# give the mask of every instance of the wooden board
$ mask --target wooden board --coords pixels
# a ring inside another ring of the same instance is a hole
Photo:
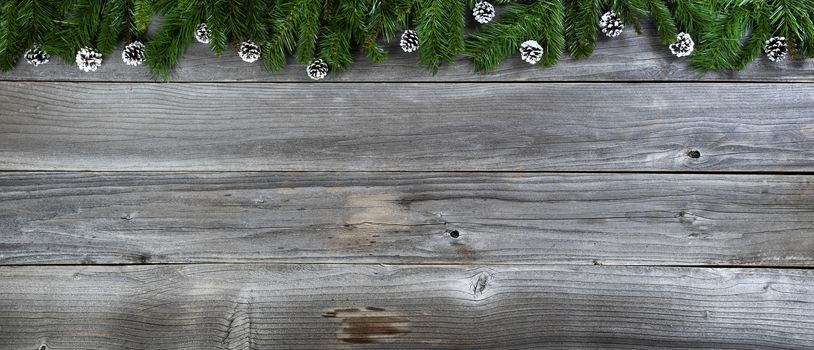
[[[814,107],[814,86],[805,84],[462,84],[458,83],[428,84],[141,84],[0,82],[0,170],[147,170],[246,171],[253,170],[368,171],[372,170],[417,171],[513,170],[570,171],[810,171],[814,165],[814,118],[807,112]]]
[[[423,173],[0,173],[0,264],[90,264],[215,262],[428,263],[464,264],[484,263],[708,265],[814,266],[814,176],[639,175],[629,174]]]
[[[583,268],[483,266],[479,267],[334,265],[216,265],[101,267],[0,267],[0,344],[5,349],[122,349],[431,349],[435,348],[472,349],[809,349],[814,340],[814,270],[656,268],[648,267],[587,267]]]
[[[600,38],[593,56],[583,60],[576,60],[564,54],[560,64],[552,67],[531,66],[516,57],[508,59],[493,72],[485,74],[473,74],[471,62],[463,59],[457,61],[455,65],[444,65],[436,76],[430,75],[427,70],[418,65],[418,54],[403,53],[396,42],[387,46],[389,57],[385,63],[369,64],[363,54],[355,55],[357,63],[348,69],[331,75],[326,81],[358,82],[399,81],[588,81],[657,81],[664,80],[673,81],[694,80],[717,81],[814,81],[814,60],[774,63],[762,56],[744,71],[701,74],[691,71],[686,58],[673,57],[668,48],[660,43],[653,24],[646,23],[643,36],[638,36],[631,29],[615,39]],[[219,57],[210,52],[205,44],[193,44],[180,60],[172,78],[174,82],[213,82],[256,81],[273,82],[310,81],[303,66],[292,62],[280,73],[270,73],[260,61],[253,64],[245,63],[234,53],[226,53]],[[125,81],[136,82],[155,81],[146,66],[134,67],[125,65],[121,60],[121,51],[116,51],[105,59],[99,71],[91,73],[82,72],[71,63],[65,64],[56,59],[46,65],[35,67],[28,65],[21,59],[14,72],[0,74],[0,80],[53,81]]]

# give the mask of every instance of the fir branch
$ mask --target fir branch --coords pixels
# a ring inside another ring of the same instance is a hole
[[[335,70],[342,69],[349,65],[354,61],[351,53],[351,45],[353,41],[360,42],[365,39],[365,11],[368,4],[365,0],[340,0],[334,8],[335,13],[326,27],[325,32],[320,39],[319,56]]]
[[[598,24],[601,8],[598,0],[572,0],[568,2],[566,11],[565,28],[565,33],[568,44],[568,49],[572,56],[579,59],[589,57],[593,52],[597,36]]]
[[[703,0],[671,0],[673,17],[678,25],[687,33],[696,38],[700,37],[701,31],[706,28],[712,25],[716,15],[715,9]]]
[[[379,46],[378,41],[379,37],[383,37],[386,40],[391,40],[400,30],[404,30],[407,26],[407,18],[412,6],[411,0],[373,0],[367,21],[364,37],[360,45],[362,50],[371,62],[377,63],[385,60],[386,56],[385,51]]]
[[[789,52],[793,59],[799,54],[794,46],[803,50],[803,56],[805,56],[806,46],[811,45],[809,42],[814,38],[814,26],[811,19],[808,15],[814,11],[814,5],[811,0],[771,0],[770,3],[774,5],[775,9],[771,15],[771,23],[776,28],[786,37],[789,43]]]
[[[97,49],[104,54],[111,54],[116,45],[127,24],[132,23],[132,18],[130,18],[132,5],[129,0],[107,0],[104,5],[102,12],[102,17],[98,39]]]
[[[668,45],[675,42],[678,32],[670,9],[664,4],[662,0],[645,0],[648,12],[656,26],[657,31],[660,35],[662,44]]]
[[[539,37],[543,40],[540,43],[544,50],[542,61],[545,66],[549,66],[557,64],[561,55],[565,45],[564,32],[564,23],[565,12],[562,0],[552,0],[548,1],[540,1],[539,6],[546,8],[541,11],[540,22],[546,25],[541,29]]]
[[[96,0],[68,0],[65,4],[64,9],[66,17],[58,26],[54,31],[50,32],[43,45],[45,50],[69,62],[74,60],[77,50],[86,46],[95,47],[100,27],[104,2]]]
[[[9,71],[13,69],[17,58],[21,53],[21,48],[18,41],[17,35],[18,31],[17,25],[16,0],[8,0],[0,6],[0,70],[5,71]]]
[[[24,40],[23,47],[27,47],[35,43],[44,43],[48,34],[57,29],[57,21],[62,17],[61,5],[61,1],[55,0],[17,0],[19,4],[17,10],[17,20],[20,30],[19,37]]]
[[[134,0],[133,11],[134,24],[135,28],[134,32],[140,37],[146,32],[149,25],[151,23],[154,9],[153,6],[153,0]]]
[[[153,73],[167,80],[172,69],[176,66],[178,57],[183,54],[193,40],[198,24],[202,22],[205,14],[203,10],[205,6],[202,0],[177,0],[176,6],[166,14],[160,31],[153,39],[146,44],[145,51],[146,60]]]
[[[488,0],[491,4],[496,5],[500,5],[509,4],[517,1],[513,0]],[[465,5],[468,9],[472,9],[478,1],[484,1],[482,0],[465,0]]]
[[[267,11],[268,0],[246,0],[245,4],[246,8],[244,17],[245,21],[245,27],[243,35],[248,39],[261,43],[268,39],[268,29],[266,26],[265,20],[263,16]]]
[[[614,10],[619,12],[626,23],[632,23],[637,33],[641,35],[641,28],[637,16],[650,17],[655,24],[663,44],[669,44],[674,42],[677,35],[677,29],[670,9],[666,6],[662,0],[615,0]]]
[[[436,74],[440,66],[444,62],[452,63],[454,59],[464,48],[464,22],[463,7],[459,0],[416,0],[418,15],[416,19],[416,30],[418,34],[420,45],[419,52],[420,56],[419,61],[430,68],[431,74]]]
[[[696,51],[690,58],[692,68],[701,71],[733,69],[736,65],[741,54],[741,40],[748,31],[748,23],[750,12],[748,0],[744,0],[743,4],[729,8],[711,25],[704,31]]]
[[[544,48],[543,63],[548,64],[555,64],[564,46],[562,19],[564,15],[563,5],[560,0],[540,0],[532,4],[518,4],[510,6],[505,12],[503,18],[497,22],[488,25],[483,29],[475,33],[468,39],[464,55],[473,59],[475,71],[491,71],[502,61],[512,55],[517,55],[520,44],[524,41],[532,39],[541,41]]]
[[[271,38],[266,44],[263,50],[267,66],[272,71],[278,71],[282,69],[286,62],[286,54],[293,51],[295,39],[295,20],[299,9],[293,1],[278,1],[269,7],[269,24],[268,26],[272,34]]]
[[[321,16],[323,13],[324,0],[300,0],[298,13],[296,20],[298,32],[297,47],[295,54],[297,62],[301,64],[308,64],[315,56],[318,33],[319,33]]]
[[[218,55],[222,54],[227,45],[230,28],[227,22],[228,18],[227,17],[226,0],[210,0],[208,3],[206,25],[210,33],[209,36],[209,46],[211,51]]]
[[[365,33],[361,45],[361,49],[367,56],[369,61],[373,63],[380,63],[386,59],[386,52],[379,46],[377,41],[384,28],[386,18],[384,12],[384,7],[381,0],[373,0],[371,8],[368,18],[368,23],[369,23],[365,29]]]
[[[754,61],[762,52],[765,41],[772,36],[773,31],[770,20],[771,12],[770,6],[765,3],[755,3],[750,13],[748,26],[753,28],[746,43],[743,47],[737,59],[732,66],[736,69],[742,69],[750,62]]]

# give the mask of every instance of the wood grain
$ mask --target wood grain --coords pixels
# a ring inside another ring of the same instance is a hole
[[[440,263],[451,264],[490,263],[591,264],[814,266],[814,176],[782,176],[587,174],[467,173],[12,173],[0,173],[0,264],[55,264],[183,263],[196,262]]]
[[[691,70],[686,59],[672,56],[668,48],[660,43],[653,24],[645,23],[644,35],[638,36],[631,30],[614,39],[600,38],[593,56],[583,60],[575,60],[564,54],[560,64],[552,67],[531,66],[516,57],[508,59],[493,72],[482,74],[474,74],[469,60],[458,60],[455,65],[444,65],[436,76],[430,75],[426,69],[418,64],[418,55],[402,52],[397,42],[387,46],[389,57],[385,63],[369,64],[363,54],[355,55],[357,63],[346,70],[333,73],[327,81],[357,82],[402,81],[469,81],[605,81],[610,80],[641,81],[681,81],[692,80],[715,81],[814,81],[814,61],[789,61],[775,64],[762,56],[743,71],[700,74]],[[260,61],[253,64],[245,63],[235,53],[226,53],[217,58],[204,44],[193,44],[180,60],[171,80],[177,82],[223,82],[244,81],[283,82],[310,82],[302,66],[292,61],[280,73],[270,73]],[[117,51],[106,57],[98,72],[88,73],[80,71],[73,63],[65,64],[55,59],[49,64],[36,67],[26,64],[22,58],[15,71],[0,74],[0,80],[50,81],[95,81],[136,82],[155,81],[146,66],[134,67],[125,65],[121,60],[121,51]]]
[[[217,265],[101,267],[97,266],[34,267],[0,268],[0,345],[7,349],[105,349],[346,349],[357,348],[394,349],[678,349],[809,349],[814,340],[814,272],[808,270],[663,268],[643,267],[595,267],[573,268],[520,266],[466,267],[432,266],[312,265]]]
[[[0,170],[46,170],[345,171],[467,171],[517,170],[620,171],[810,171],[814,166],[814,118],[809,112],[814,106],[814,85],[802,84],[476,84],[255,84],[141,84],[0,82]]]

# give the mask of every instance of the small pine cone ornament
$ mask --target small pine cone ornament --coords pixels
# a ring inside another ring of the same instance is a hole
[[[306,71],[309,77],[314,80],[320,80],[326,77],[329,71],[328,65],[321,59],[315,59],[306,67]]]
[[[96,71],[98,67],[102,64],[102,54],[98,51],[92,48],[88,47],[83,47],[77,52],[75,60],[77,65],[81,70],[85,72]]]
[[[782,61],[787,57],[788,51],[788,47],[787,42],[785,37],[772,37],[766,41],[764,47],[764,51],[769,59],[773,62],[778,62]]]
[[[38,66],[42,64],[48,63],[51,55],[41,49],[40,45],[36,44],[25,53],[25,58],[28,63],[33,65]]]
[[[618,15],[618,14],[613,11],[609,11],[602,15],[600,19],[599,26],[601,30],[606,36],[611,37],[616,37],[620,35],[623,31],[624,25]]]
[[[206,24],[207,23],[200,23],[197,28],[195,34],[195,39],[200,43],[208,44],[210,39],[210,35],[211,33]]]
[[[491,21],[495,16],[495,10],[494,6],[490,3],[486,1],[478,1],[473,9],[473,15],[476,21],[482,24],[485,24]]]
[[[419,47],[419,39],[417,33],[413,30],[407,30],[401,35],[400,45],[404,52],[411,52],[416,51]]]
[[[252,41],[244,41],[241,45],[238,53],[242,60],[246,62],[251,63],[257,61],[261,56],[261,47]]]
[[[694,42],[689,34],[682,32],[677,35],[676,42],[670,45],[669,47],[672,53],[678,57],[682,57],[689,56],[694,50]]]
[[[533,40],[529,40],[522,43],[520,47],[521,58],[525,61],[531,64],[537,64],[541,59],[544,51],[537,41]]]
[[[134,41],[124,47],[122,54],[122,59],[125,64],[135,66],[141,65],[144,61],[145,57],[144,48],[144,44],[139,41]]]

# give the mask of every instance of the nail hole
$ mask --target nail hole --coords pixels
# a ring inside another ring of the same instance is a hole
[[[692,150],[687,152],[687,156],[694,159],[700,158],[701,155],[699,151],[695,150]]]
[[[450,230],[452,231],[448,231],[449,236],[453,238],[458,238],[460,235],[459,231],[455,230]]]

